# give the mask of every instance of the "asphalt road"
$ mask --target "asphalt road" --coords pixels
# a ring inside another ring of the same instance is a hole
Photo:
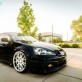
[[[29,73],[27,72],[23,74],[19,73],[16,72],[14,68],[6,64],[0,63],[0,82],[82,82],[82,49],[78,49],[74,48],[76,49],[72,48],[65,48],[64,50],[66,51],[67,55],[67,66],[54,73],[46,75],[42,75]]]

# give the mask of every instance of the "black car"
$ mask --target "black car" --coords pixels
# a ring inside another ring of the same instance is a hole
[[[3,61],[8,62],[8,63],[13,65],[17,72],[21,72],[19,73],[26,71],[28,69],[32,71],[36,71],[45,73],[50,72],[56,71],[57,70],[65,66],[66,64],[66,54],[64,50],[58,46],[48,43],[41,42],[34,38],[30,36],[25,35],[20,33],[14,33],[10,32],[8,33],[4,33],[0,34],[0,61]]]

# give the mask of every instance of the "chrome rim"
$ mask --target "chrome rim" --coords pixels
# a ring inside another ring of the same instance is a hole
[[[23,72],[26,68],[26,57],[24,53],[20,51],[17,51],[14,55],[13,60],[13,64],[15,69],[19,72]]]

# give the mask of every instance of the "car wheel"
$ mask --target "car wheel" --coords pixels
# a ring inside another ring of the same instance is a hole
[[[17,51],[17,53],[16,51],[13,57],[13,65],[16,70],[16,71],[21,73],[25,71],[27,67],[27,59],[25,54],[23,54],[25,53],[21,51]]]

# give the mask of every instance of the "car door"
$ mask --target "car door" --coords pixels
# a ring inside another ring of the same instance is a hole
[[[10,59],[9,56],[10,53],[12,52],[11,47],[9,44],[10,40],[10,37],[8,35],[4,34],[3,34],[1,35],[0,36],[0,59],[2,60],[6,60]]]

